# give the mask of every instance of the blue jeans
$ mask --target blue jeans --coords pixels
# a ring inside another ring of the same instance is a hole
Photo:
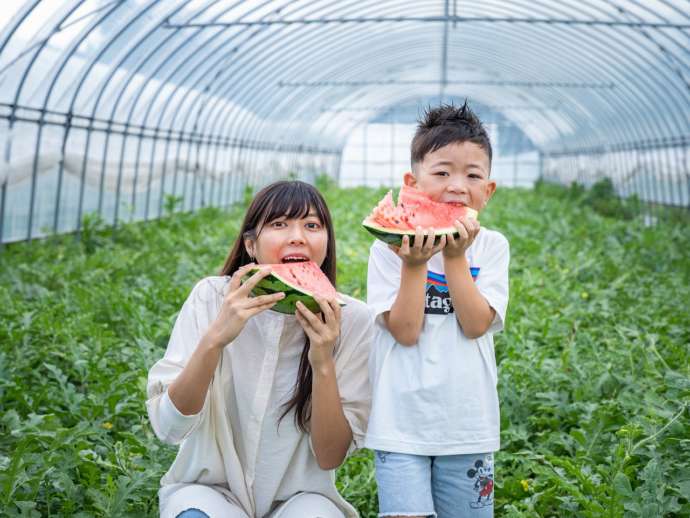
[[[492,453],[434,456],[425,456],[379,451],[375,451],[376,478],[378,486],[379,516],[407,515],[412,516],[428,516],[442,518],[491,518],[493,514],[493,493],[494,481]]]
[[[190,508],[177,515],[177,518],[210,518],[207,514],[202,511],[198,510],[199,509]]]

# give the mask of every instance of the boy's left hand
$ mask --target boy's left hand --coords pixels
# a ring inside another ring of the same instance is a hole
[[[480,229],[480,225],[479,221],[473,218],[465,218],[453,222],[458,232],[459,236],[455,237],[451,234],[447,235],[446,245],[443,251],[444,256],[450,258],[464,256],[466,250],[470,247],[477,235]]]

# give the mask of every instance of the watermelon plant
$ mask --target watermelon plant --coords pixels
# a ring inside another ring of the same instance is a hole
[[[605,216],[566,189],[541,184],[536,190],[500,189],[481,216],[481,224],[504,232],[511,244],[511,296],[505,332],[496,335],[503,449],[496,456],[496,516],[521,517],[690,517],[690,308],[690,231],[686,221],[664,222],[649,228],[642,217],[627,219]],[[144,406],[147,369],[163,354],[176,314],[198,278],[218,273],[237,232],[242,206],[223,211],[208,208],[194,214],[180,213],[145,224],[124,224],[114,232],[91,220],[88,238],[77,243],[71,235],[7,246],[0,254],[0,515],[15,517],[158,516],[157,493],[160,478],[172,462],[176,449],[159,443],[149,427]],[[337,291],[365,299],[368,250],[374,238],[361,228],[361,222],[387,191],[361,188],[341,190],[321,180],[336,226],[338,261]],[[337,486],[366,518],[378,515],[372,453],[362,451],[349,458],[337,472]]]

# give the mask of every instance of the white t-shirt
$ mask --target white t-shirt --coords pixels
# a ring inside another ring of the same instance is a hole
[[[216,317],[229,287],[230,277],[208,277],[197,284],[179,313],[165,354],[149,371],[147,410],[152,427],[158,437],[167,443],[180,445],[176,459],[161,481],[159,496],[162,516],[177,516],[183,509],[194,506],[175,498],[177,492],[191,485],[203,484],[223,494],[227,500],[242,508],[250,516],[264,517],[280,503],[301,492],[318,493],[332,500],[348,518],[356,518],[357,511],[339,495],[335,488],[335,470],[322,470],[318,465],[312,448],[310,435],[302,432],[294,425],[294,409],[277,425],[283,404],[292,395],[305,336],[294,315],[265,311],[249,319],[239,336],[224,349],[207,394],[203,408],[197,415],[185,416],[177,410],[168,396],[167,388],[184,368],[204,333]],[[370,309],[361,301],[341,295],[347,304],[342,308],[341,331],[334,350],[336,377],[344,414],[352,430],[354,447],[360,447],[364,436],[370,403],[370,389],[366,365],[372,340],[372,317]]]
[[[417,346],[405,346],[397,343],[385,326],[382,314],[392,308],[400,286],[402,260],[379,239],[371,247],[368,271],[368,303],[375,310],[376,322],[369,368],[372,387],[372,408],[364,446],[372,449],[430,456],[491,452],[500,449],[500,423],[497,390],[497,372],[492,334],[503,328],[508,299],[509,244],[505,237],[498,232],[482,228],[466,253],[472,275],[480,292],[497,313],[487,333],[476,339],[469,339],[464,335],[454,312],[445,279],[442,254],[438,253],[429,260],[426,287],[425,318]]]

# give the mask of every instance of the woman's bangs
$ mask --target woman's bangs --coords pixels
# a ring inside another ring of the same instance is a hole
[[[266,223],[282,217],[289,219],[305,218],[313,208],[321,223],[324,224],[326,220],[323,205],[317,197],[310,191],[302,188],[303,189],[292,189],[274,193],[269,202],[260,226]]]

